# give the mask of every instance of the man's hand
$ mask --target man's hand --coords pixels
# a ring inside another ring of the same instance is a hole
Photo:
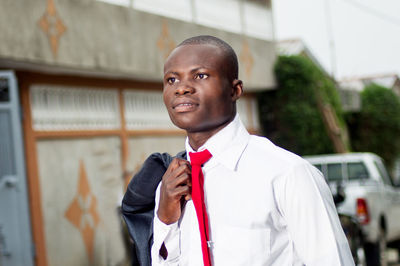
[[[167,224],[171,224],[175,222],[180,218],[181,214],[181,199],[189,200],[191,197],[191,167],[189,162],[183,159],[175,158],[170,164],[167,170],[162,178],[162,182],[160,190],[160,200],[158,209],[157,213],[158,217],[163,223]]]

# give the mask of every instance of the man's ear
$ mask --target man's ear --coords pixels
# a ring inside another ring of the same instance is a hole
[[[243,82],[241,80],[237,79],[234,79],[232,83],[232,92],[231,96],[233,101],[235,101],[239,99],[242,96],[243,92]]]

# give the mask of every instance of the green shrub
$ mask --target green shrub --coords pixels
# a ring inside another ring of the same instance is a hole
[[[264,134],[278,145],[301,155],[329,153],[334,152],[334,147],[327,133],[323,120],[322,115],[318,108],[318,99],[325,103],[329,103],[335,111],[341,127],[345,126],[344,120],[342,114],[340,100],[333,81],[328,77],[309,59],[303,56],[280,56],[275,65],[275,73],[278,86],[277,90],[264,92],[259,95],[260,119]]]
[[[400,155],[400,100],[392,90],[375,84],[371,84],[364,89],[361,94],[361,100],[362,106],[359,114],[348,115],[347,119],[352,126],[351,135],[352,143],[355,151],[363,151],[374,152],[384,159],[389,169],[393,167],[394,160]]]

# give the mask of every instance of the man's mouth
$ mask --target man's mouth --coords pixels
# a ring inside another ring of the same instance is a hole
[[[190,102],[186,102],[184,103],[180,103],[176,105],[173,106],[173,109],[177,112],[187,112],[192,111],[198,106],[195,104]]]

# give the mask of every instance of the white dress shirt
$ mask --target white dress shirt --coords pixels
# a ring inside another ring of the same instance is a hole
[[[293,265],[322,266],[355,265],[336,211],[330,191],[321,173],[304,159],[273,144],[266,138],[250,135],[245,128],[237,115],[232,122],[209,139],[198,151],[208,149],[213,156],[203,167],[205,200],[209,221],[212,265],[221,266],[243,265],[247,266],[268,265],[280,266]],[[151,252],[152,265],[171,265],[192,266],[203,265],[200,234],[193,201],[188,201],[178,222],[167,226],[156,217],[160,195],[160,185],[156,193],[156,202],[154,224],[154,241]],[[158,253],[163,242],[168,250],[168,256],[165,261]],[[186,152],[193,151],[186,139]]]

